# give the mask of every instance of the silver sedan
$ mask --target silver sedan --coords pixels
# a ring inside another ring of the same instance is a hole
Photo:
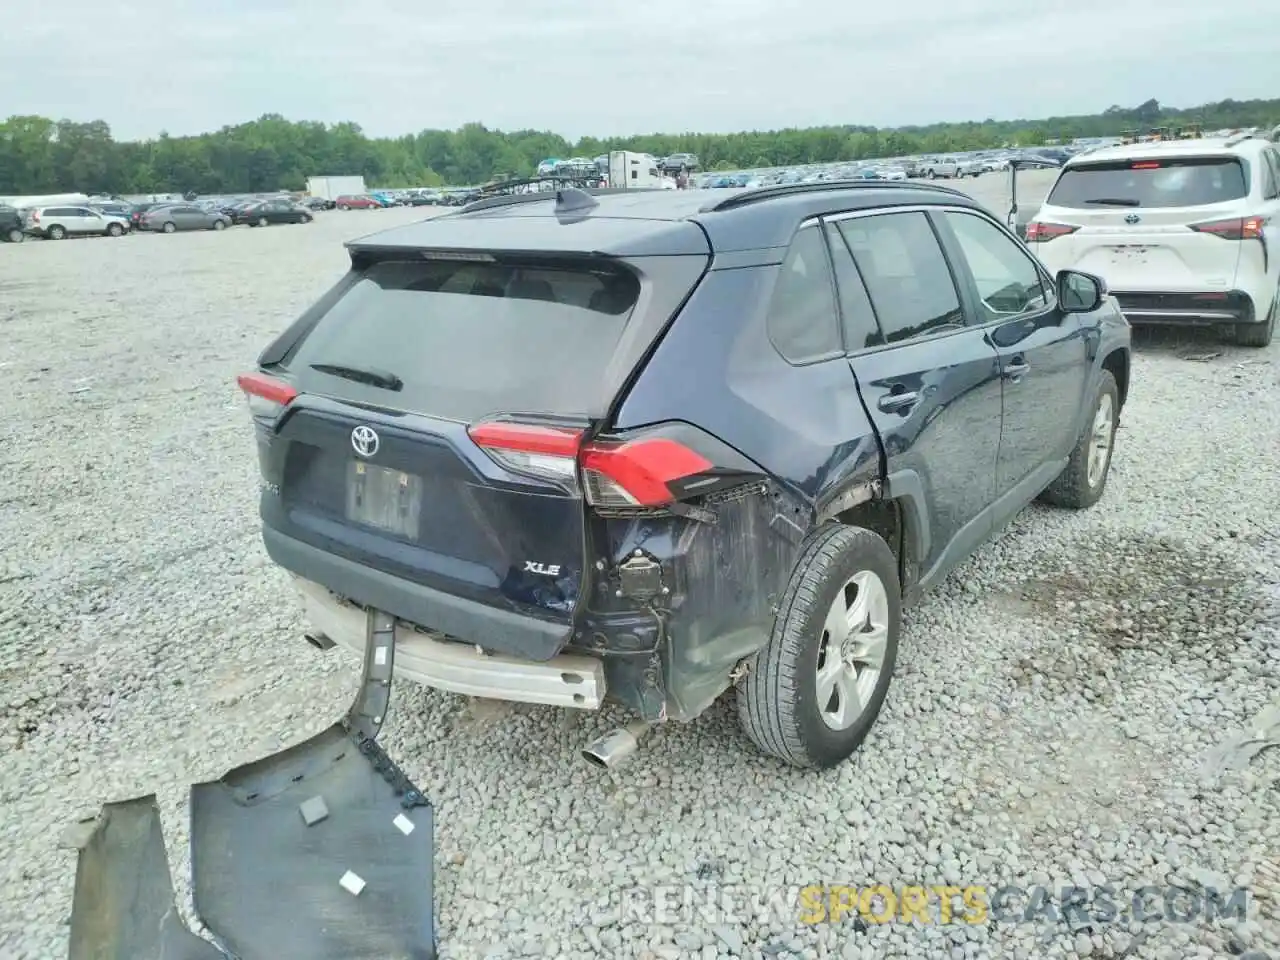
[[[217,211],[209,211],[191,204],[175,204],[149,209],[142,218],[140,224],[143,229],[159,232],[172,233],[182,230],[222,230],[230,225],[229,218]]]

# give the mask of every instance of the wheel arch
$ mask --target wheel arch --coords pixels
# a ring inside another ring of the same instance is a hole
[[[1121,347],[1113,350],[1104,357],[1102,362],[1101,367],[1111,373],[1116,381],[1119,393],[1119,405],[1122,410],[1127,400],[1130,381],[1130,354],[1126,348]]]
[[[885,486],[883,495],[867,500],[837,514],[833,519],[841,524],[865,528],[879,535],[889,546],[897,562],[901,593],[904,606],[916,600],[919,589],[921,558],[926,555],[929,542],[928,515],[924,507],[923,485],[913,471],[893,475]]]

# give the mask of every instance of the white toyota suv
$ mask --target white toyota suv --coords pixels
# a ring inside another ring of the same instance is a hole
[[[1103,148],[1069,160],[1027,231],[1027,243],[1050,270],[1072,269],[1101,276],[1131,323],[1208,325],[1231,328],[1238,343],[1259,348],[1269,344],[1280,313],[1280,147],[1260,137],[1242,137],[1163,141]]]

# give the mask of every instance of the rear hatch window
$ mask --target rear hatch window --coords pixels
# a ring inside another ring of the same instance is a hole
[[[597,405],[604,372],[639,296],[640,285],[634,274],[622,269],[582,263],[531,263],[392,260],[373,263],[308,333],[285,363],[300,390],[467,422],[498,413],[585,415]],[[376,383],[329,372],[338,367],[371,373]]]
[[[1046,201],[1049,206],[1077,209],[1104,209],[1109,207],[1174,208],[1212,205],[1243,199],[1248,195],[1248,173],[1242,161],[1234,157],[1143,159],[1087,164],[1069,167],[1064,170]]]

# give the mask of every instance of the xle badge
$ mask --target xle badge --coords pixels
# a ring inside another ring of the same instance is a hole
[[[524,572],[532,573],[549,576],[559,576],[561,569],[560,565],[547,564],[530,561],[524,561]]]

